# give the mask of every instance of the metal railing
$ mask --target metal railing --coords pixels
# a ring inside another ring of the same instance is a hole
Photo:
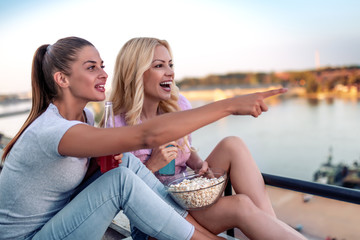
[[[301,180],[285,177],[274,175],[262,173],[266,185],[267,185],[285,189],[314,195],[327,198],[355,204],[360,204],[360,192],[359,190],[330,185],[307,181]],[[232,188],[230,179],[225,189],[225,195],[227,196],[232,195]],[[234,237],[234,229],[227,230],[227,235]]]

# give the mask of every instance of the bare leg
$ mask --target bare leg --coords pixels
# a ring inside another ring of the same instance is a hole
[[[237,195],[222,197],[212,206],[203,210],[193,211],[190,212],[193,217],[202,225],[213,232],[214,234],[218,234],[228,229],[236,227],[240,229],[249,239],[256,240],[265,240],[269,239],[274,240],[284,239],[301,240],[306,239],[299,233],[270,214],[267,213],[260,209],[252,202],[250,198],[242,194],[237,194]]]
[[[186,218],[185,219],[193,225],[194,225],[196,231],[199,231],[197,232],[202,233],[198,235],[203,235],[207,237],[209,239],[219,240],[223,240],[224,238],[216,236],[216,235],[211,232],[207,229],[200,225],[191,215],[192,214],[188,214]],[[195,236],[195,233],[194,234]]]
[[[185,219],[189,222],[195,227],[195,231],[191,239],[198,240],[196,239],[213,240],[224,240],[224,238],[217,236],[202,226],[189,214],[188,214]],[[156,238],[150,237],[147,239],[152,240],[156,240]]]
[[[218,237],[217,237],[214,235],[212,235],[216,237],[210,237],[206,234],[202,233],[204,232],[198,231],[196,228],[195,231],[192,237],[191,236],[191,240],[215,240],[220,239],[224,240],[224,238]],[[152,237],[148,237],[149,240],[157,240],[157,239]]]
[[[225,239],[223,238],[210,238],[203,233],[197,230],[196,229],[191,239],[192,240],[210,240],[221,239]]]
[[[247,195],[255,204],[259,208],[272,216],[276,216],[272,207],[271,202],[268,196],[262,176],[250,152],[244,142],[239,137],[226,137],[213,150],[206,160],[210,167],[221,168],[227,171],[230,177],[233,188],[237,194],[241,193]]]

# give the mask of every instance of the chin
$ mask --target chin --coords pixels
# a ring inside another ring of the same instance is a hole
[[[98,96],[93,99],[92,101],[97,101],[95,102],[103,101],[107,98],[106,97],[104,93],[102,96]]]
[[[162,96],[161,99],[164,100],[169,100],[171,97],[171,93],[169,93],[167,94]]]

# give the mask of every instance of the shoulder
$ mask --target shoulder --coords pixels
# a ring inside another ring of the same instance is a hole
[[[65,119],[59,114],[58,110],[54,104],[50,104],[46,111],[40,115],[37,119],[34,120],[24,132],[18,140],[20,145],[35,148],[34,146],[38,147],[43,150],[48,154],[52,156],[58,156],[58,145],[64,134],[72,127],[72,126],[83,123],[79,121],[70,121]]]
[[[84,124],[83,122],[74,120],[68,120],[62,117],[58,110],[56,106],[52,104],[50,104],[47,110],[39,118],[39,122],[40,122],[42,126],[43,132],[56,132],[60,134],[60,135],[63,134],[71,127],[78,124]],[[91,114],[90,110],[85,110],[86,117],[89,117],[88,122],[89,120],[93,121],[92,112]]]
[[[179,96],[178,103],[181,109],[183,110],[187,110],[192,108],[191,104],[188,99],[187,99],[181,94],[179,94]]]

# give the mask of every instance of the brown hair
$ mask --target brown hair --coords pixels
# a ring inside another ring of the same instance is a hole
[[[57,97],[58,89],[53,77],[54,73],[61,72],[67,75],[71,75],[71,65],[77,58],[78,53],[84,46],[94,46],[90,42],[84,39],[76,37],[68,37],[66,38],[60,39],[53,45],[46,44],[39,47],[36,51],[33,58],[31,79],[32,89],[32,107],[28,117],[23,125],[15,136],[7,145],[4,149],[4,152],[2,156],[2,161],[5,161],[6,156],[7,156],[15,143],[28,126],[40,115],[45,111],[50,103]]]

